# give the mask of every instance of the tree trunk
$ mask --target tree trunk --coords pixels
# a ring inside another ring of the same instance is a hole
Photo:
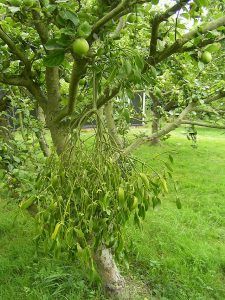
[[[49,157],[51,153],[50,154],[50,150],[45,137],[43,131],[39,132],[37,132],[35,133],[39,143],[41,149],[43,154],[45,157]]]
[[[125,288],[125,281],[124,277],[120,274],[119,270],[116,264],[110,249],[104,248],[100,250],[99,250],[94,254],[94,258],[97,268],[99,274],[102,280],[103,287],[108,295],[113,298],[116,299],[131,299],[127,294],[127,292]]]
[[[117,130],[113,115],[113,102],[111,99],[105,106],[104,110],[106,122],[106,125],[109,133],[112,139],[113,143],[114,143],[121,148],[123,148],[124,143],[123,143],[122,139],[119,135]]]
[[[39,144],[44,156],[47,157],[51,156],[50,155],[50,150],[47,142],[45,136],[44,132],[44,128],[41,128],[40,131],[39,131],[35,133],[38,140]],[[45,118],[43,112],[43,111],[39,105],[36,109],[36,115],[37,119],[42,123],[43,127],[45,123]]]
[[[160,114],[158,110],[160,104],[160,100],[154,93],[150,92],[150,96],[152,101],[151,112],[152,110],[152,134],[157,134],[160,128]],[[157,145],[160,141],[160,140],[157,136],[150,140],[152,145]]]
[[[58,122],[57,124],[54,120],[54,119],[53,115],[50,113],[46,113],[45,111],[46,124],[50,132],[53,144],[56,149],[57,154],[60,155],[64,150],[69,137],[69,127],[67,123]]]
[[[157,133],[158,133],[158,132],[160,128],[160,117],[157,111],[155,110],[158,108],[154,107],[152,110],[152,134]],[[160,140],[158,137],[156,137],[152,139],[151,143],[154,145],[155,145],[159,144]]]

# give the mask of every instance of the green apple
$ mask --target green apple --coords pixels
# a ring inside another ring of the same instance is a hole
[[[205,64],[209,64],[207,63],[211,62],[212,58],[212,56],[210,52],[206,51],[202,53],[200,57],[200,60]]]
[[[89,50],[89,45],[87,41],[83,38],[79,38],[77,39],[73,42],[72,47],[74,53],[79,56],[86,56]]]
[[[136,15],[132,14],[129,14],[127,18],[127,21],[130,23],[135,23],[136,21]]]

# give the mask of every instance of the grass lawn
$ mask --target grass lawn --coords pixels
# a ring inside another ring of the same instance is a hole
[[[194,149],[184,135],[182,129],[178,129],[169,140],[163,142],[161,146],[153,147],[145,145],[136,151],[136,155],[156,169],[160,168],[160,161],[152,158],[159,154],[158,158],[166,159],[168,153],[172,153],[174,160],[174,179],[178,182],[182,208],[178,210],[175,203],[175,193],[172,188],[164,200],[160,209],[149,211],[141,232],[131,224],[126,228],[127,234],[133,239],[135,248],[130,257],[130,273],[138,282],[142,282],[149,299],[182,299],[204,300],[211,299],[225,300],[225,135],[220,131],[199,129],[198,148]],[[28,216],[21,213],[16,204],[5,195],[1,193],[0,206],[0,300],[23,299],[39,299],[43,300],[54,299],[97,299],[104,299],[99,288],[87,283],[84,278],[84,272],[77,262],[72,266],[63,261],[51,259],[47,257],[36,257],[33,239],[34,235],[34,227],[32,221]],[[136,299],[144,299],[140,296]]]
[[[130,228],[129,234],[135,242],[138,252],[138,257],[134,257],[132,270],[140,275],[149,287],[156,299],[225,299],[225,136],[221,135],[221,131],[199,129],[199,140],[197,149],[193,149],[182,133],[181,128],[159,148],[144,146],[135,153],[154,166],[160,162],[151,161],[156,152],[163,153],[173,150],[174,163],[174,176],[178,183],[182,206],[181,210],[176,209],[175,200],[175,192],[170,192],[166,198],[160,210],[148,213],[143,232]],[[166,154],[162,154],[159,158],[164,158]]]

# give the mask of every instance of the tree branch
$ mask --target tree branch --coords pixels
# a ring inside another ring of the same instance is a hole
[[[191,1],[189,0],[179,0],[181,1],[177,1],[179,2],[173,6],[169,8],[163,13],[159,15],[159,19],[158,17],[160,23],[167,20],[167,19],[173,15],[182,8],[189,2]]]
[[[77,94],[78,90],[79,82],[81,78],[85,73],[85,72],[87,65],[87,61],[84,57],[83,59],[78,59],[74,60],[73,67],[70,80],[69,91],[69,98],[68,105],[58,112],[55,118],[55,122],[59,122],[64,118],[69,115],[73,113],[76,105]]]
[[[182,124],[182,122],[186,116],[198,106],[201,104],[198,102],[192,102],[187,105],[176,119],[171,123],[166,124],[163,128],[156,133],[154,133],[148,137],[142,137],[138,139],[130,145],[125,149],[125,153],[129,153],[141,145],[147,142],[150,142],[156,138],[159,138],[165,135],[174,130]],[[207,104],[225,97],[225,91],[221,91],[217,94],[206,99],[204,103]]]
[[[159,99],[153,92],[149,91],[149,94],[153,102],[157,105],[159,105],[160,101]]]
[[[0,74],[0,82],[4,83],[5,84],[16,86],[24,86],[24,87],[28,86],[28,80],[24,77],[20,75],[16,75],[14,76],[6,74]]]
[[[117,147],[118,145],[120,149],[121,148],[123,147],[123,141],[117,130],[116,124],[114,119],[113,110],[113,101],[108,101],[104,107],[104,111],[105,117],[106,125],[112,141]]]
[[[46,108],[47,100],[43,93],[42,92],[39,86],[35,83],[29,78],[26,78],[22,76],[16,75],[15,76],[4,74],[0,74],[0,82],[1,82],[8,85],[17,86],[26,87],[27,89],[38,102],[43,109],[45,109]]]
[[[39,104],[41,107],[45,112],[46,114],[46,111],[48,100],[41,90],[41,89],[38,84],[35,83],[31,80],[29,80],[29,85],[28,83],[27,89]]]
[[[20,76],[6,77],[5,75],[1,75],[1,79],[4,80],[6,84],[14,85],[19,86],[25,86],[32,96],[37,100],[41,107],[45,110],[48,102],[47,99],[41,90],[41,89],[31,78],[31,65],[30,61],[26,58],[25,54],[21,51],[7,34],[6,35],[0,26],[0,37],[9,47],[12,53],[14,53],[24,64],[26,68],[26,71],[25,76],[27,77],[18,77]],[[38,23],[34,24],[38,27],[36,29],[43,43],[46,41],[46,27],[41,21],[39,17]],[[34,12],[33,15],[34,19],[37,19],[38,15],[38,13]],[[47,77],[51,77],[51,75]],[[52,71],[49,72],[52,73]],[[51,87],[51,82],[50,85]]]
[[[225,97],[225,91],[224,89],[220,89],[222,90],[218,91],[216,95],[213,95],[205,99],[204,100],[204,104],[209,104],[220,99],[221,99]]]
[[[153,19],[151,23],[152,23],[151,35],[150,46],[150,52],[149,54],[152,58],[156,53],[157,46],[158,34],[160,22],[159,21],[159,16],[156,15]]]
[[[46,84],[48,100],[48,105],[51,110],[55,112],[58,111],[59,107],[60,92],[59,89],[59,71],[58,67],[54,67],[50,68],[51,67],[47,67],[45,72]]]
[[[151,37],[150,46],[150,56],[153,57],[156,53],[157,44],[159,25],[164,21],[165,21],[183,7],[191,0],[180,0],[178,3],[173,6],[169,8],[163,13],[161,14],[157,14],[153,19],[151,23],[152,23]]]
[[[178,107],[179,105],[175,100],[171,100],[167,103],[164,104],[166,105],[162,108],[167,112],[174,109]]]
[[[93,34],[97,34],[104,25],[110,20],[115,17],[125,9],[127,9],[127,6],[129,6],[129,1],[127,0],[122,0],[117,6],[100,19],[93,25],[92,31],[89,37],[89,39],[92,39]]]
[[[184,120],[186,119],[182,120],[181,124],[187,124],[199,126],[203,127],[214,128],[221,129],[225,129],[225,126],[220,125],[216,124],[208,123],[196,121],[190,120]]]
[[[212,38],[210,39],[208,39],[201,41],[196,45],[191,46],[187,47],[182,47],[178,52],[180,53],[192,51],[196,49],[197,48],[202,48],[213,43],[221,42],[221,41],[225,40],[225,37],[218,39],[216,39],[216,40]]]
[[[46,67],[45,77],[46,81],[46,85],[48,100],[47,104],[52,112],[54,111],[54,112],[58,111],[59,107],[60,92],[59,91],[59,71],[58,67]],[[43,45],[47,43],[49,37],[48,26],[43,20],[40,15],[37,11],[33,10],[32,13],[35,28],[38,34]]]
[[[97,100],[97,109],[101,108],[102,106],[112,99],[119,93],[121,86],[121,84],[118,84],[120,85],[116,87],[111,90],[111,92],[109,88],[106,88],[102,95],[101,94]],[[80,122],[83,123],[94,113],[93,106],[92,102],[88,105],[87,105],[79,115],[79,116],[72,121],[71,125],[73,128],[77,126]],[[85,115],[85,119],[84,117]]]
[[[33,21],[37,32],[40,38],[43,45],[47,43],[49,37],[48,28],[47,24],[45,23],[38,12],[34,10],[32,10]]]
[[[97,106],[98,110],[100,108],[109,101],[116,96],[119,92],[121,87],[121,83],[119,83],[117,87],[114,87],[110,92],[110,89],[108,88],[106,88],[102,95],[97,99]]]
[[[87,60],[85,59],[79,59],[81,60],[74,61],[73,66],[70,82],[69,91],[69,97],[68,110],[68,114],[71,114],[74,110],[76,104],[76,100],[79,83],[80,80],[82,76],[85,72],[87,64]]]
[[[219,111],[216,110],[211,107],[208,109],[200,107],[197,107],[195,110],[195,112],[203,113],[210,114],[214,114],[219,115]]]
[[[120,17],[119,20],[119,22],[115,30],[112,35],[111,35],[113,39],[119,38],[120,34],[120,31],[124,28],[125,24],[125,21],[123,17]]]
[[[199,34],[202,35],[221,26],[225,25],[225,16],[223,16],[211,22],[206,23],[201,25],[185,34],[181,38],[176,40],[172,45],[167,48],[166,48],[155,57],[154,61],[153,62],[150,56],[149,58],[149,63],[154,65],[158,63],[167,58],[173,54],[179,52],[186,43],[191,40]]]
[[[171,123],[169,123],[162,128],[162,129],[157,132],[152,134],[148,137],[142,137],[138,139],[126,148],[125,151],[126,154],[129,153],[137,148],[141,145],[147,142],[150,142],[155,139],[163,136],[174,130],[178,127],[179,127],[182,122],[182,121],[187,114],[192,111],[197,104],[198,103],[192,102],[181,112],[181,114]]]
[[[29,61],[24,54],[17,46],[9,36],[2,30],[1,25],[0,27],[0,39],[2,39],[8,46],[10,48],[11,52],[17,56],[19,60],[23,62],[25,66],[27,71],[30,72],[31,70],[31,65]]]
[[[41,128],[37,131],[35,133],[38,140],[39,144],[44,156],[47,157],[49,157],[51,153],[49,147],[48,143],[47,142],[45,136],[44,127],[45,123],[45,119],[43,111],[39,105],[37,105],[36,109],[35,107],[35,112],[37,120],[39,120],[40,124],[41,124]]]

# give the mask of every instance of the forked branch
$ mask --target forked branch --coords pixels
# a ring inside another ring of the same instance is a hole
[[[15,54],[20,61],[25,65],[27,71],[30,72],[31,70],[31,66],[30,62],[26,57],[24,54],[14,42],[3,30],[0,25],[0,39],[2,39],[8,46],[13,54]]]

